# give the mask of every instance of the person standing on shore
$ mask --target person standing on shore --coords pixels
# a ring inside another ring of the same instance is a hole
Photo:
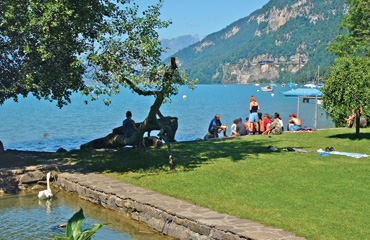
[[[250,110],[249,120],[253,125],[252,133],[253,132],[255,133],[253,134],[258,134],[259,132],[260,131],[258,121],[259,123],[258,113],[257,113],[260,108],[259,104],[256,100],[255,96],[251,96],[250,101],[249,111]]]

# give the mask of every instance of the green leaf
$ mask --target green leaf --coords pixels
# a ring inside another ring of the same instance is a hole
[[[81,208],[78,212],[73,215],[71,219],[70,218],[67,224],[66,235],[67,238],[77,239],[77,238],[82,232],[82,225],[84,221],[85,218],[83,214],[83,209]]]
[[[84,231],[82,233],[76,240],[87,240],[91,239],[92,236],[101,228],[106,225],[111,224],[109,223],[103,223],[101,224],[94,224],[91,228]]]

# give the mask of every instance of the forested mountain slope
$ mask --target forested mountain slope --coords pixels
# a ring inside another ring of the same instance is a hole
[[[218,32],[209,35],[201,41],[180,51],[175,54],[183,69],[187,70],[192,78],[197,78],[200,83],[238,83],[242,84],[260,81],[267,82],[273,81],[282,82],[288,82],[293,79],[297,82],[306,82],[307,78],[312,79],[316,75],[319,65],[321,75],[325,74],[334,58],[326,49],[328,45],[340,33],[339,28],[343,15],[348,13],[348,3],[344,0],[271,0],[261,9],[254,12],[249,16],[235,22]]]

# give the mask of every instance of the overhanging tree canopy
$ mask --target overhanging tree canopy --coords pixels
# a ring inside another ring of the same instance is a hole
[[[16,101],[19,94],[26,96],[31,93],[40,99],[55,100],[60,108],[69,102],[72,92],[81,91],[95,100],[101,95],[119,94],[121,86],[128,87],[137,94],[155,97],[155,101],[151,108],[147,117],[137,133],[129,139],[119,139],[121,144],[130,144],[138,141],[151,123],[156,120],[156,115],[163,102],[170,100],[171,96],[177,93],[179,85],[193,85],[178,69],[175,61],[171,61],[171,66],[162,63],[159,56],[165,50],[161,47],[157,30],[168,26],[171,22],[159,20],[160,11],[163,1],[159,0],[158,4],[149,7],[143,11],[133,1],[115,0],[94,0],[80,1],[70,0],[56,1],[34,0],[1,0],[0,5],[0,105],[7,99],[12,98]],[[87,86],[83,80],[86,75],[91,76],[92,85]],[[105,99],[105,103],[109,105],[109,99]]]
[[[48,1],[38,0],[34,1],[2,0],[0,6],[0,105],[7,99],[12,98],[16,101],[19,94],[26,96],[30,93],[41,99],[55,100],[60,108],[69,102],[72,92],[83,89],[84,85],[83,78],[86,68],[81,59],[81,55],[91,49],[93,40],[101,33],[105,31],[106,22],[105,17],[118,10],[110,2],[94,0],[80,1]]]

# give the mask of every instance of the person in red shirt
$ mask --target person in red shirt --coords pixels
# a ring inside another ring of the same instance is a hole
[[[264,116],[264,126],[266,130],[267,128],[272,122],[268,113],[265,113]]]

